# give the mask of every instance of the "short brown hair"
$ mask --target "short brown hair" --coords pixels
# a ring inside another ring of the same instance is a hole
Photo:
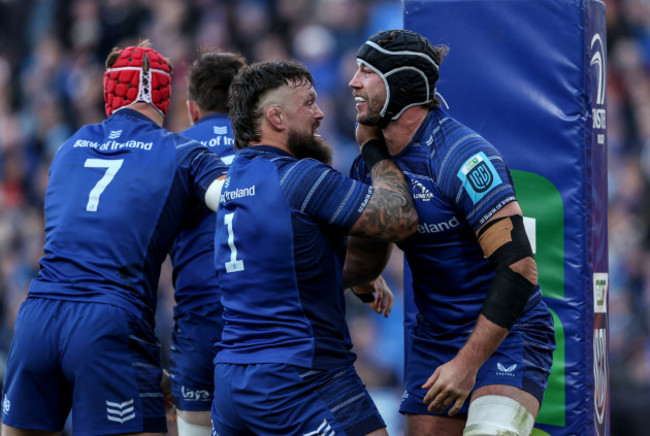
[[[263,114],[260,110],[259,103],[267,93],[286,85],[294,87],[308,83],[313,86],[313,79],[311,74],[305,66],[293,61],[269,61],[257,63],[241,68],[231,85],[230,92],[230,117],[232,122],[235,139],[235,149],[246,148],[250,142],[259,141],[261,134],[261,121]]]
[[[188,96],[189,100],[196,102],[201,110],[205,112],[220,112],[225,113],[229,112],[228,97],[228,91],[232,81],[241,67],[247,65],[244,57],[237,53],[223,52],[201,53],[191,66],[188,76]]]

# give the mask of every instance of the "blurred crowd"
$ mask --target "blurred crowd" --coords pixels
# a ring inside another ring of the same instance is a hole
[[[650,2],[643,0],[607,0],[608,71],[607,108],[609,207],[609,273],[610,285],[609,304],[610,312],[609,325],[610,365],[611,375],[612,433],[619,435],[646,435],[650,419],[647,413],[650,408],[650,196],[646,195],[650,181]]]
[[[185,110],[186,88],[185,73],[199,49],[241,52],[250,62],[273,59],[296,59],[310,68],[317,82],[318,104],[326,115],[320,131],[334,149],[334,166],[346,174],[358,150],[354,137],[354,102],[347,84],[355,68],[356,48],[375,31],[402,27],[401,1],[397,0],[0,0],[0,380],[11,338],[15,316],[38,267],[43,245],[43,202],[49,163],[58,146],[80,126],[104,120],[102,77],[106,55],[114,47],[132,45],[145,37],[174,64],[172,104],[164,127],[177,132],[190,125]],[[645,195],[650,179],[650,2],[646,0],[607,0],[608,80],[610,311],[610,346],[612,435],[641,435],[650,422],[650,277],[650,196]],[[389,320],[382,319],[354,299],[349,299],[349,319],[360,373],[387,420],[390,434],[401,434],[401,419],[396,412],[401,394],[402,350],[401,257],[395,254],[386,277],[396,295],[396,305]],[[162,344],[168,346],[172,321],[173,292],[169,262],[161,277],[157,328]]]

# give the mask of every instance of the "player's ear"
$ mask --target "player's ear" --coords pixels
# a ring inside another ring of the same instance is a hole
[[[188,114],[191,124],[193,124],[197,122],[201,117],[201,113],[200,109],[198,105],[195,101],[187,100],[186,102]]]
[[[265,115],[268,121],[276,130],[281,131],[286,129],[286,118],[282,111],[280,107],[276,106],[270,106],[267,110]]]

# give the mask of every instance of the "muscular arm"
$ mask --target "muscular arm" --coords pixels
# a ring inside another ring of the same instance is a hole
[[[473,362],[480,367],[494,352],[505,338],[509,330],[487,319],[484,315],[480,315],[474,330],[467,342],[458,353],[458,358]],[[536,262],[532,257],[527,257],[507,266],[513,271],[520,274],[528,280],[532,285],[536,285],[538,280]],[[500,218],[515,215],[523,215],[518,202],[514,201],[509,203],[489,220],[485,223],[483,227],[491,222]],[[487,258],[492,254],[492,249],[485,244],[481,244]]]
[[[454,415],[461,407],[475,383],[477,371],[495,351],[508,334],[509,329],[488,319],[485,315],[481,314],[478,319],[473,331],[469,338],[454,359],[438,368],[422,387],[429,390],[424,399],[430,411],[442,412],[453,403],[455,405],[449,410],[449,415]],[[537,271],[536,264],[533,258],[528,256],[505,267],[522,276],[532,285],[537,285]],[[499,218],[522,214],[520,207],[516,201],[508,204],[488,221],[483,227]],[[491,256],[500,245],[493,240],[489,242],[482,241],[481,245],[486,256]]]
[[[385,159],[379,162],[372,168],[371,175],[374,189],[368,204],[359,218],[350,230],[350,235],[377,239],[389,242],[399,241],[413,234],[417,230],[418,217],[406,179],[393,160]]]
[[[343,283],[345,288],[357,285],[368,283],[376,279],[381,273],[385,267],[389,259],[392,249],[392,244],[387,242],[355,237],[351,236],[348,241],[347,253],[343,270]]]

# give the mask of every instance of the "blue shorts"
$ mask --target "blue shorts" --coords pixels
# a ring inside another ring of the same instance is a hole
[[[212,409],[213,428],[218,436],[252,435],[298,435],[302,434],[321,435],[365,435],[386,425],[352,365],[333,370],[323,371],[301,368],[286,364],[262,364],[240,365],[218,363],[215,368],[215,397]]]
[[[522,389],[536,397],[541,404],[552,365],[552,354],[555,347],[555,342],[552,315],[539,296],[539,300],[525,309],[524,313],[495,352],[479,369],[473,391],[482,386],[498,384],[514,386]],[[418,316],[418,322],[410,335],[410,344],[405,365],[405,388],[400,407],[400,413],[438,415],[439,413],[429,412],[423,400],[427,390],[420,388],[433,373],[437,367],[453,359],[469,337],[470,333],[452,337],[433,335],[425,320]],[[469,404],[468,398],[458,413],[467,413]]]
[[[151,328],[147,328],[139,318],[127,310],[107,304],[69,301],[41,298],[28,298],[21,306],[15,325],[15,332],[9,353],[3,391],[2,423],[18,428],[61,432],[71,408],[74,435],[90,435],[147,432],[166,433],[166,417],[160,384],[162,373],[160,362],[160,346]]]
[[[177,409],[187,411],[209,411],[211,407],[214,387],[214,368],[213,361],[215,353],[214,345],[221,337],[224,322],[222,318],[223,308],[219,303],[207,313],[188,312],[177,317],[174,331],[172,335],[172,345],[170,353],[170,371],[172,391]]]

